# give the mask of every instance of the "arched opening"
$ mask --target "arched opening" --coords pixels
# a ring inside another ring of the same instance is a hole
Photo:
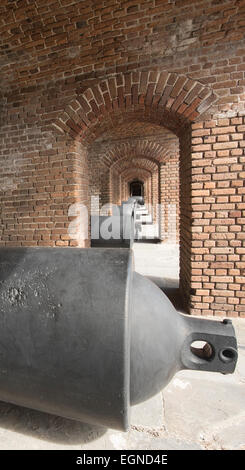
[[[105,216],[112,213],[112,204],[120,205],[132,195],[144,195],[145,207],[144,212],[140,207],[137,211],[137,222],[141,224],[135,235],[135,243],[133,248],[135,255],[135,265],[139,273],[148,276],[162,288],[166,291],[179,288],[179,223],[180,219],[179,182],[179,138],[171,131],[164,126],[134,117],[129,126],[128,118],[121,115],[118,123],[114,122],[113,128],[107,121],[108,128],[87,146],[90,181],[89,188],[90,196],[99,200],[100,215]],[[98,208],[92,207],[92,216],[96,215]],[[137,189],[134,193],[131,189]]]
[[[136,179],[132,181],[129,184],[130,195],[131,197],[135,196],[139,196],[143,197],[144,195],[144,183],[141,181]]]
[[[153,218],[154,222],[159,215],[154,209],[160,203],[160,227],[161,239],[171,232],[174,237],[178,236],[178,226],[180,226],[180,284],[187,311],[191,306],[192,285],[193,281],[191,262],[193,251],[192,208],[192,130],[191,123],[209,108],[216,99],[210,88],[184,76],[173,73],[153,71],[140,71],[135,73],[120,74],[79,90],[77,97],[55,121],[54,126],[59,133],[66,134],[82,144],[83,152],[83,170],[79,169],[78,180],[87,185],[89,197],[100,197],[100,206],[107,202],[119,204],[127,194],[128,183],[134,177],[140,178],[139,171],[148,172],[147,185],[144,181],[144,189],[153,205]],[[174,200],[176,188],[180,193],[177,204]],[[173,174],[180,176],[180,185],[174,181]],[[131,170],[135,171],[139,174],[130,174]],[[120,159],[128,163],[119,163]],[[91,204],[91,211],[95,210]]]

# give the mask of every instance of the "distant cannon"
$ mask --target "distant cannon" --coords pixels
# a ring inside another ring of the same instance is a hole
[[[131,197],[126,201],[122,202],[120,206],[113,205],[112,215],[105,216],[101,215],[91,215],[91,247],[96,247],[131,248],[133,244],[137,228],[136,213],[137,206],[141,206],[144,205],[144,199],[140,196],[134,196],[136,197]]]
[[[131,196],[127,201],[126,203],[135,202],[136,202],[136,205],[143,206],[145,204],[143,196]]]

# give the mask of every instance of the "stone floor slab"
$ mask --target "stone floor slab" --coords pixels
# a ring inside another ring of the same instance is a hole
[[[132,407],[131,412],[131,425],[137,425],[155,428],[163,428],[164,424],[163,402],[161,392],[155,396],[143,403]]]

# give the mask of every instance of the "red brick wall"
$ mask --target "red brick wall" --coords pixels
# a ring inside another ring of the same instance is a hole
[[[120,205],[121,203],[121,175],[114,169],[116,168],[111,168],[110,173],[111,190],[110,201],[113,204]]]
[[[110,166],[99,156],[97,147],[93,147],[88,150],[88,161],[89,183],[89,191],[90,203],[92,207],[92,212],[95,213],[105,205],[111,202],[111,193],[112,189],[111,187],[110,170]],[[93,203],[92,197],[98,198],[98,203]]]
[[[192,182],[191,200],[192,212],[192,224],[191,273],[191,284],[193,291],[191,298],[192,314],[209,314],[233,316],[245,316],[245,233],[244,229],[245,215],[245,205],[244,168],[245,158],[244,154],[245,142],[244,136],[245,126],[245,118],[228,118],[201,122],[192,125],[192,160],[191,164]]]
[[[161,226],[161,239],[165,241],[169,241],[175,243],[179,241],[179,155],[175,154],[169,159],[163,163],[160,164],[160,182]]]
[[[74,245],[74,241],[68,239],[68,224],[74,219],[68,216],[69,207],[75,203],[88,203],[88,182],[86,174],[80,168],[86,168],[86,151],[81,144],[63,136],[54,138],[50,133],[41,133],[38,129],[34,132],[27,128],[22,132],[17,133],[14,126],[2,131],[2,144],[0,152],[1,158],[0,179],[1,189],[0,193],[1,213],[0,217],[1,227],[1,236],[0,245],[16,246],[20,245],[25,246],[52,246],[57,245],[61,246]]]
[[[194,286],[192,285],[191,272],[191,262],[192,252],[191,252],[193,236],[192,219],[192,208],[191,193],[192,189],[191,168],[192,157],[191,150],[192,152],[191,143],[191,131],[190,126],[186,126],[180,137],[180,156],[179,163],[180,185],[180,288],[184,302],[186,311],[190,311],[191,309],[190,299],[193,291]]]
[[[105,71],[109,74],[138,70],[153,64],[166,70],[174,70],[178,73],[184,73],[195,79],[206,79],[206,83],[217,83],[213,77],[231,73],[242,70],[243,54],[238,54],[239,48],[244,50],[244,0],[129,0],[111,0],[103,4],[98,0],[84,2],[83,0],[38,0],[34,2],[9,2],[1,0],[1,37],[4,54],[2,74],[4,87],[15,88],[17,83],[23,87],[48,82],[53,86],[55,81],[67,79],[68,94],[72,94],[76,83],[86,87],[85,81],[89,78],[105,77]],[[237,83],[238,77],[223,77],[219,82],[231,81],[231,88],[244,85]]]
[[[151,181],[145,189],[145,196],[146,200],[153,208],[154,223],[157,219],[157,206],[160,202],[159,185],[159,161],[163,158],[168,159],[166,143],[165,141],[165,149],[157,142],[147,140],[147,138],[138,140],[133,140],[125,138],[123,139],[110,141],[105,144],[97,142],[91,146],[88,155],[90,174],[90,182],[91,194],[97,194],[100,198],[100,207],[104,204],[112,203],[119,204],[130,196],[129,191],[129,183],[135,178],[139,177],[139,169],[144,181],[150,177]],[[121,190],[121,185],[126,187]],[[176,175],[172,174],[172,180]],[[147,171],[147,176],[143,171]]]
[[[110,0],[106,5],[100,1],[64,0],[37,0],[33,2],[10,2],[3,0],[0,6],[1,39],[0,154],[1,245],[67,245],[78,243],[68,238],[69,208],[73,203],[88,203],[89,196],[103,190],[110,198],[112,187],[106,170],[112,165],[106,161],[98,162],[92,148],[95,141],[106,136],[107,140],[120,136],[126,125],[134,137],[144,137],[148,141],[146,154],[140,154],[146,159],[154,158],[160,164],[164,145],[172,145],[170,137],[159,137],[159,129],[165,127],[180,138],[180,207],[181,284],[188,308],[195,314],[244,315],[243,237],[244,227],[244,121],[245,79],[244,17],[245,13],[245,0],[131,0]],[[154,155],[150,154],[151,144],[148,137],[156,133]],[[148,195],[152,199],[152,186],[147,177]],[[191,136],[190,124],[194,122]]]

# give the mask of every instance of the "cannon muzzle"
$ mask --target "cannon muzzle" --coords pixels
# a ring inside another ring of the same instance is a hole
[[[129,424],[130,405],[141,402],[161,390],[171,379],[176,372],[182,369],[191,369],[230,373],[234,371],[237,359],[237,345],[232,324],[228,321],[223,322],[194,318],[178,313],[168,299],[157,286],[144,277],[134,272],[132,251],[128,249],[111,249],[41,248],[0,248],[0,400],[81,421],[122,430],[126,430]],[[205,342],[206,346],[200,349],[193,346],[197,340]]]

